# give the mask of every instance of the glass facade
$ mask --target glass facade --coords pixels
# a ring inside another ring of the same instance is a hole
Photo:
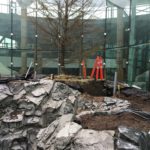
[[[126,3],[123,0],[118,3],[114,0],[108,0],[106,1],[102,1],[101,5],[96,10],[92,17],[87,18],[87,16],[82,18],[84,23],[83,25],[80,19],[77,23],[82,25],[80,28],[76,26],[68,33],[68,37],[71,39],[68,43],[65,53],[65,65],[68,74],[72,74],[79,75],[80,62],[79,58],[81,54],[80,52],[82,49],[82,58],[85,59],[89,76],[94,62],[97,55],[102,55],[104,59],[104,66],[106,74],[105,78],[113,80],[115,71],[118,71],[118,80],[123,81],[132,85],[134,84],[146,90],[150,90],[150,26],[149,28],[150,20],[150,1],[146,0],[142,1],[138,0],[131,0]],[[47,19],[44,15],[44,7],[40,7],[39,4],[27,2],[21,4],[14,0],[6,0],[0,3],[0,63],[11,72],[4,73],[0,67],[0,75],[15,75],[11,70],[15,70],[15,73],[21,74],[25,73],[30,65],[33,70],[36,67],[38,73],[47,74],[53,73],[55,74],[59,73],[59,60],[60,52],[59,41],[61,38],[61,26],[58,26],[60,20],[56,17]],[[55,31],[51,29],[49,22],[53,22],[54,29],[58,29],[58,35],[55,41],[52,36]],[[73,19],[72,17],[69,21],[70,27]]]

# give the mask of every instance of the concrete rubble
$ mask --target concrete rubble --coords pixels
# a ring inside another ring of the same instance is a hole
[[[40,130],[37,136],[38,142],[38,148],[45,150],[56,150],[54,149],[62,150],[66,149],[67,150],[105,150],[109,149],[110,150],[114,150],[114,139],[113,139],[115,131],[96,131],[88,129],[82,129],[81,125],[71,121],[73,118],[68,119],[68,115],[65,115],[51,123],[49,127]],[[60,120],[63,120],[63,125],[62,123]]]
[[[75,121],[78,117],[78,119],[82,116],[88,114],[93,114],[102,112],[112,113],[120,111],[125,109],[129,107],[130,103],[128,101],[114,98],[105,97],[103,102],[86,102],[82,99],[81,94],[79,91],[71,88],[67,85],[63,83],[52,80],[46,79],[41,79],[37,81],[12,81],[6,84],[0,84],[0,125],[0,150],[114,150],[114,141],[115,131],[110,130],[104,131],[97,131],[89,129],[83,129],[82,126]],[[78,108],[79,109],[83,110],[79,113],[77,113]]]
[[[123,150],[121,149],[128,150],[149,150],[150,148],[150,142],[149,144],[150,138],[150,134],[143,131],[143,132],[140,131],[136,129],[123,126],[119,126],[118,129],[117,141],[116,143],[118,150]]]
[[[126,109],[130,106],[130,104],[127,100],[117,99],[119,98],[104,97],[104,102],[99,109],[99,111],[111,113],[113,113],[125,110]]]
[[[114,134],[116,132],[112,131],[96,131],[88,129],[82,129],[76,136],[74,142],[73,148],[71,149],[76,150],[114,150],[114,138],[113,140]]]
[[[119,98],[104,97],[104,100],[99,102],[98,101],[96,102],[88,101],[84,103],[84,101],[80,100],[79,99],[78,105],[78,109],[83,111],[76,115],[76,119],[79,120],[80,120],[81,117],[85,115],[92,115],[97,114],[95,115],[102,114],[112,114],[119,113],[124,111],[130,107],[130,103],[126,100],[118,99]]]
[[[76,90],[74,90],[62,83],[56,82],[52,80],[42,79],[38,81],[12,81],[7,84],[0,84],[0,114],[1,118],[0,122],[1,126],[0,133],[0,150],[15,149],[23,149],[33,150],[33,146],[36,147],[38,145],[33,142],[40,129],[48,126],[52,122],[61,116],[70,113],[74,114],[76,108],[75,106],[75,102],[78,98],[81,93]],[[22,143],[19,141],[23,141]]]

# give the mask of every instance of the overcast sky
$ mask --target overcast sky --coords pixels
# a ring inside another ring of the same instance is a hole
[[[95,18],[104,18],[105,16],[105,12],[106,0],[90,0],[93,1],[93,5],[101,9],[99,10],[101,11],[95,12],[97,13],[93,15],[95,15]],[[130,0],[108,0],[106,1],[110,2],[114,4],[114,6],[118,6],[126,9],[128,7],[125,7],[130,5]],[[141,4],[139,8],[137,5],[137,9],[141,11],[138,14],[138,15],[146,13],[147,12],[142,11],[142,10],[147,9],[147,10],[150,8],[146,8],[149,6],[144,5],[141,7]],[[10,10],[5,6],[1,6],[0,8],[0,12],[5,13],[6,13]],[[0,0],[0,4],[9,4],[9,1],[11,0]],[[34,0],[21,0],[19,1],[25,1],[23,2],[27,3],[31,1],[36,1]],[[17,13],[20,14],[20,9],[17,9]],[[150,0],[145,0],[143,1],[149,3],[150,1]],[[11,1],[15,2],[18,0],[13,0]],[[116,16],[116,11],[115,13],[115,18]],[[34,7],[32,4],[31,7]],[[54,0],[50,0],[48,1],[52,1]],[[142,1],[142,0],[141,1],[141,2],[143,5]],[[95,4],[96,2],[96,6]],[[109,7],[109,4],[108,5]]]
[[[130,1],[131,0],[108,0],[115,4],[121,7],[123,7],[127,5],[129,5]],[[103,3],[105,6],[106,0],[93,0],[93,3]],[[8,4],[9,2],[9,0],[1,0],[0,4],[1,3],[2,4]],[[23,0],[25,2],[30,1],[32,0]],[[15,2],[18,0],[11,0]],[[50,1],[51,1],[52,0],[50,0]]]

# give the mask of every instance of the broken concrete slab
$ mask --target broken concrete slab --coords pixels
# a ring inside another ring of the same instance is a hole
[[[76,96],[72,95],[69,95],[68,98],[71,102],[73,104],[74,104],[76,100]]]
[[[42,110],[45,111],[47,109],[51,110],[51,112],[58,109],[59,107],[60,109],[60,107],[64,101],[65,100],[59,101],[55,101],[50,98],[49,98],[46,103],[42,106]]]
[[[27,135],[26,131],[21,130],[19,131],[10,133],[0,138],[0,146],[1,150],[10,150],[13,145],[13,141],[18,141],[16,140],[25,141],[23,143],[27,141],[26,137]],[[20,142],[19,144],[21,147],[22,143],[22,142]],[[27,146],[27,143],[26,144]]]
[[[123,150],[121,149],[128,150],[141,150],[141,149],[145,150],[149,150],[150,146],[149,142],[150,138],[150,135],[146,132],[137,130],[137,129],[127,127],[123,126],[119,126],[118,129],[117,139],[116,144],[118,150]]]
[[[23,148],[21,146],[17,145],[13,146],[12,145],[11,150],[23,150]]]
[[[142,132],[142,133],[139,140],[140,149],[145,150],[149,150],[150,148],[150,133],[148,132],[149,133],[145,132]]]
[[[13,95],[16,94],[17,94],[24,89],[24,81],[11,81],[13,82],[9,82],[8,85],[10,91]]]
[[[40,80],[40,84],[42,84],[42,86],[47,93],[50,93],[54,85],[55,81],[52,80],[42,79]]]
[[[50,137],[53,137],[54,132],[55,132],[58,125],[58,120],[55,120],[55,121],[51,123],[48,127],[41,129],[39,131],[37,135],[37,146],[38,148],[47,149],[45,148],[51,144],[51,142],[49,143],[50,138],[51,140],[54,139]]]
[[[73,121],[74,117],[74,114],[73,114],[69,113],[71,114],[66,114],[62,116],[59,118],[58,117],[59,121],[58,119],[59,123],[59,128],[60,130],[63,126],[64,127],[65,124],[69,122]]]
[[[75,136],[76,133],[82,128],[81,125],[78,124],[73,122],[70,122],[66,123],[64,127],[58,132],[56,136],[57,140],[63,138],[70,137],[68,136],[72,137]]]
[[[47,150],[51,149],[52,150],[54,147],[56,150],[56,146],[55,144],[56,140],[56,136],[60,130],[64,127],[66,123],[71,122],[73,119],[73,114],[69,114],[65,115],[62,115],[64,116],[60,117],[56,120],[51,123],[47,128],[41,129],[37,135],[37,146],[40,148]]]
[[[13,100],[18,100],[22,98],[26,93],[26,91],[24,89],[22,90],[18,93],[13,96]]]
[[[117,101],[118,100],[110,97],[104,97],[104,102],[106,105],[107,106],[113,105],[116,104]]]
[[[75,116],[75,120],[80,122],[82,116],[88,115],[92,115],[96,112],[91,110],[89,111],[83,111],[78,114]]]
[[[124,138],[132,143],[136,144],[137,145],[138,145],[140,136],[141,134],[141,132],[135,129],[126,127],[124,126],[119,126],[118,129],[119,135],[117,135],[121,138]]]
[[[42,116],[44,112],[41,110],[36,110],[35,112],[35,116],[39,116],[38,117]]]
[[[52,149],[50,150],[56,149],[60,150],[64,149],[77,150],[92,150],[90,149],[97,150],[104,150],[108,149],[110,150],[114,150],[114,142],[113,138],[114,134],[114,131],[100,131],[88,130],[82,129],[82,128],[79,124],[72,122],[72,119],[73,115],[69,114],[71,115],[65,115],[61,117],[53,122],[46,128],[40,130],[37,136],[38,142],[38,147],[47,150]],[[71,144],[74,143],[73,145]]]
[[[12,95],[12,93],[10,91],[9,87],[5,84],[0,84],[0,93],[2,93],[8,95]]]
[[[101,105],[99,110],[98,111],[106,112],[111,113],[116,113],[120,111],[126,110],[130,105],[130,104],[127,100],[117,99],[119,98],[104,97],[104,103],[101,104],[103,105]]]
[[[25,113],[23,113],[27,116],[30,116],[35,114],[36,107],[35,106],[33,103],[28,103],[25,109]]]
[[[31,92],[34,97],[40,97],[38,96],[49,94],[53,87],[54,81],[52,80],[47,80],[41,79],[38,84],[37,83],[34,89],[32,88],[30,88],[34,90]]]
[[[9,96],[3,93],[1,93],[0,96],[0,101],[6,100],[5,99]]]
[[[25,82],[24,85],[25,88],[30,88],[31,89],[37,85],[39,85],[39,82],[37,81],[34,82],[32,81],[28,82]]]
[[[114,138],[113,140],[114,134],[116,132],[112,131],[97,131],[85,129],[81,129],[83,130],[79,131],[77,135],[75,136],[74,141],[72,145],[71,150],[114,150]]]
[[[57,81],[54,85],[52,92],[52,96],[51,97],[52,99],[57,101],[66,99],[66,97],[67,99],[69,95],[74,95],[74,93],[77,94],[77,92],[75,92],[73,93],[74,90],[73,90],[68,86],[62,83],[58,82]]]
[[[79,131],[79,129],[80,131],[82,127],[80,127],[82,126],[78,124],[73,122],[69,122],[67,123],[66,123],[64,127],[57,133],[56,138],[56,149],[63,150],[71,143],[71,139],[72,141],[74,137]]]
[[[29,116],[27,117],[28,116],[24,117],[23,124],[24,125],[35,125],[44,126],[44,121],[42,117],[34,116]]]
[[[77,106],[79,110],[91,110],[94,106],[95,108],[95,103],[93,106],[93,102],[90,100],[88,100],[81,95],[81,97],[80,95],[77,101]]]
[[[41,87],[39,87],[31,92],[34,97],[38,97],[42,95],[45,95],[46,93],[45,89]]]
[[[11,112],[10,112],[6,114],[2,117],[2,121],[6,123],[20,122],[22,122],[24,113],[22,110],[22,112],[20,111],[21,112],[15,111]]]
[[[42,95],[38,97],[35,97],[29,94],[30,95],[26,95],[26,99],[28,102],[32,102],[37,105],[41,105],[40,104],[44,98],[45,96],[46,95]]]
[[[34,103],[30,102],[26,102],[28,101],[25,99],[21,99],[18,103],[18,108],[22,110],[24,110],[28,109],[28,103],[29,105]]]
[[[141,149],[137,146],[129,142],[121,140],[120,138],[118,141],[117,139],[117,150],[139,150]]]
[[[129,108],[130,104],[127,100],[120,99],[116,98],[108,97],[104,97],[104,100],[99,101],[85,100],[84,97],[80,96],[77,102],[78,102],[77,104],[77,108],[78,112],[82,113],[81,110],[83,111],[87,111],[91,112],[92,110],[92,114],[98,115],[99,114],[104,113],[109,114],[113,114],[118,113],[124,111]],[[83,113],[82,116],[84,115]]]
[[[2,120],[1,127],[4,128],[11,128],[9,129],[17,128],[15,129],[22,127],[22,122],[24,118],[24,112],[22,111],[23,112],[19,111],[11,111],[7,113],[1,118]]]
[[[69,102],[66,100],[56,101],[50,98],[49,98],[46,103],[41,106],[42,109],[42,113],[43,111],[45,115],[47,119],[46,119],[48,124],[55,120],[57,118],[65,114],[72,113],[76,112],[75,111],[75,104],[72,104],[70,100]]]
[[[66,100],[64,101],[63,102],[61,105],[59,112],[58,111],[59,115],[60,115],[72,113],[74,113],[76,108],[75,109],[74,105],[71,105],[73,104],[69,101]]]

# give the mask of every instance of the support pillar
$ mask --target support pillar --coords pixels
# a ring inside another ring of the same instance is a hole
[[[124,43],[124,23],[123,16],[124,10],[122,8],[118,8],[117,11],[117,46],[119,47],[123,47]],[[124,75],[123,64],[123,49],[119,48],[117,49],[116,60],[117,68],[118,80],[122,81],[124,80],[123,73]]]
[[[27,51],[26,53],[27,45],[27,9],[22,7],[21,10],[21,73],[24,74],[27,70]]]
[[[130,7],[131,11],[130,22],[130,27],[129,42],[129,48],[128,63],[128,82],[130,85],[134,82],[135,78],[135,66],[136,68],[135,61],[135,57],[136,59],[135,53],[136,55],[135,51],[135,47],[130,46],[135,44],[135,26],[136,10],[136,1],[134,0],[130,0],[131,6],[130,5],[131,9]]]

